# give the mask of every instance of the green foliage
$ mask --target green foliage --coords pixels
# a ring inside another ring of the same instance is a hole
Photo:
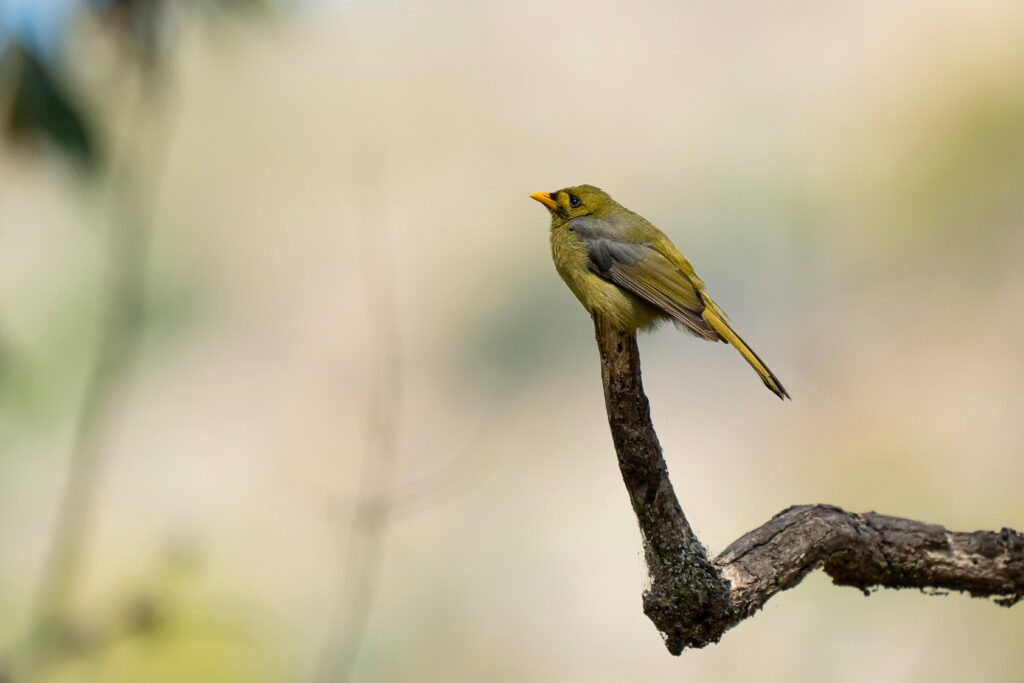
[[[0,123],[6,136],[17,142],[32,142],[44,140],[54,144],[84,169],[91,171],[98,167],[101,157],[92,126],[84,109],[76,97],[50,65],[16,43],[11,43],[0,62],[0,78],[9,82],[10,103],[5,110],[6,116]]]

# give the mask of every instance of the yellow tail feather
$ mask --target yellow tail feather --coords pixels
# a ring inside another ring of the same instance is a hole
[[[703,318],[718,334],[722,339],[733,345],[759,375],[766,386],[781,399],[790,398],[789,394],[775,375],[754,352],[724,320],[724,315],[720,311],[717,306],[712,304],[703,311]]]

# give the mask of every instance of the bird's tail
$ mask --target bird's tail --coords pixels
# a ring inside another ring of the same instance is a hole
[[[718,334],[722,339],[733,345],[759,375],[765,385],[781,399],[790,398],[789,394],[775,375],[757,355],[729,325],[718,307],[711,302],[706,302],[710,304],[703,311],[703,318]]]

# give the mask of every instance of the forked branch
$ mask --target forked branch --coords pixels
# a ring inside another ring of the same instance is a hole
[[[1010,606],[1024,598],[1024,534],[1008,529],[968,533],[950,532],[941,526],[871,513],[853,514],[829,505],[793,506],[739,539],[712,561],[692,530],[675,495],[650,417],[648,400],[643,391],[636,335],[616,329],[595,316],[595,328],[609,422],[622,476],[640,527],[652,584],[643,597],[644,611],[665,638],[670,653],[677,655],[686,647],[701,647],[717,642],[727,630],[756,613],[774,594],[797,585],[811,570],[822,568],[837,585],[855,586],[866,593],[871,587],[933,589],[966,592],[975,597],[994,598],[999,605]]]

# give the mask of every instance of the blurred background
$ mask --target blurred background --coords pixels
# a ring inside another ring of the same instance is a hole
[[[1024,317],[1024,6],[1017,0],[781,2],[274,2],[270,0],[0,0],[0,681],[28,681],[608,681],[641,680],[1020,681],[1024,612],[965,597],[884,591],[867,598],[816,573],[710,648],[671,658],[640,608],[645,579],[640,542],[609,439],[590,321],[552,269],[547,241],[548,215],[526,195],[587,181],[657,223],[684,250],[743,335],[788,386],[794,402],[781,404],[731,350],[666,330],[640,340],[653,415],[683,508],[713,554],[790,504],[820,502],[928,520],[959,530],[1024,528]]]

